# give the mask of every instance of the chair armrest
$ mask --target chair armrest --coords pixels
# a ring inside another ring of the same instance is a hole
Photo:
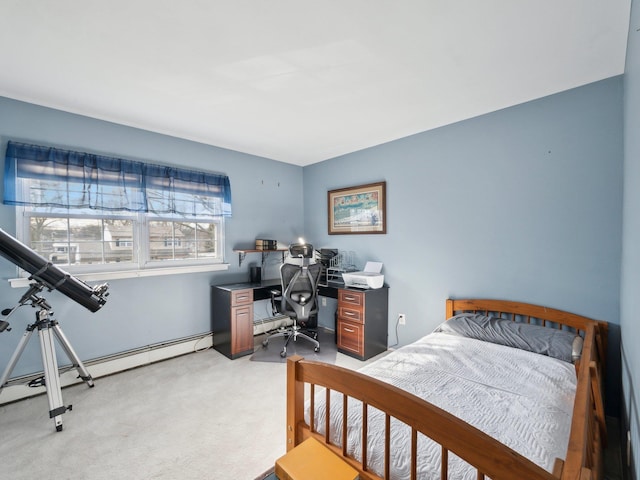
[[[276,299],[280,299],[282,298],[282,294],[281,290],[273,289],[270,291],[271,297],[271,301],[272,315],[276,315],[282,312],[278,309],[278,303],[276,303]]]

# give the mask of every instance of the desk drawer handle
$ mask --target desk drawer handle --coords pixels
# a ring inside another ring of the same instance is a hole
[[[346,296],[343,298],[347,301],[353,301],[357,300],[357,297],[351,296]]]
[[[354,333],[355,331],[354,329],[350,329],[345,327],[344,328],[345,331],[350,333]]]
[[[239,295],[238,297],[237,295],[237,300],[246,300],[250,297],[247,295]]]
[[[345,316],[355,316],[356,314],[354,312],[346,311],[344,313]]]

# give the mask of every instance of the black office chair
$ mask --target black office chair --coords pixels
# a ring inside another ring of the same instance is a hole
[[[269,339],[276,337],[286,337],[283,349],[280,354],[282,358],[286,357],[287,346],[291,340],[296,341],[299,337],[313,343],[315,352],[320,351],[320,345],[317,339],[317,332],[304,333],[313,321],[317,322],[318,305],[317,300],[317,289],[322,267],[319,263],[309,263],[313,255],[313,246],[309,244],[291,244],[289,249],[290,258],[299,263],[283,263],[280,269],[280,274],[282,291],[272,291],[272,302],[275,312],[288,316],[293,320],[293,325],[266,337],[262,343],[264,348],[268,345]]]

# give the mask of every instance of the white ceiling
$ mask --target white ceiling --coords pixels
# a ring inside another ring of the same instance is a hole
[[[0,96],[3,96],[295,164],[306,165],[472,117],[623,73],[631,0],[228,0],[0,0]]]

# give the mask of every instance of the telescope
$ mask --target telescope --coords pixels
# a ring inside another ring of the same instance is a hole
[[[30,279],[40,282],[49,290],[57,290],[91,311],[96,313],[106,302],[108,284],[92,287],[53,264],[33,250],[7,233],[0,229],[0,255],[31,274]]]
[[[7,384],[11,374],[34,331],[38,331],[45,376],[29,382],[29,386],[34,387],[45,386],[49,403],[49,415],[54,421],[57,432],[62,430],[61,415],[73,407],[63,405],[57,358],[54,346],[54,337],[58,340],[81,378],[90,387],[94,387],[93,379],[64,334],[57,321],[52,318],[53,312],[47,301],[39,295],[45,288],[50,291],[57,290],[92,312],[99,310],[106,302],[108,283],[93,287],[56,266],[26,245],[0,229],[0,255],[32,275],[28,276],[31,282],[28,290],[15,307],[2,310],[3,318],[0,322],[0,333],[11,328],[6,320],[19,306],[30,305],[37,309],[35,322],[27,326],[25,332],[0,379],[0,393]]]

